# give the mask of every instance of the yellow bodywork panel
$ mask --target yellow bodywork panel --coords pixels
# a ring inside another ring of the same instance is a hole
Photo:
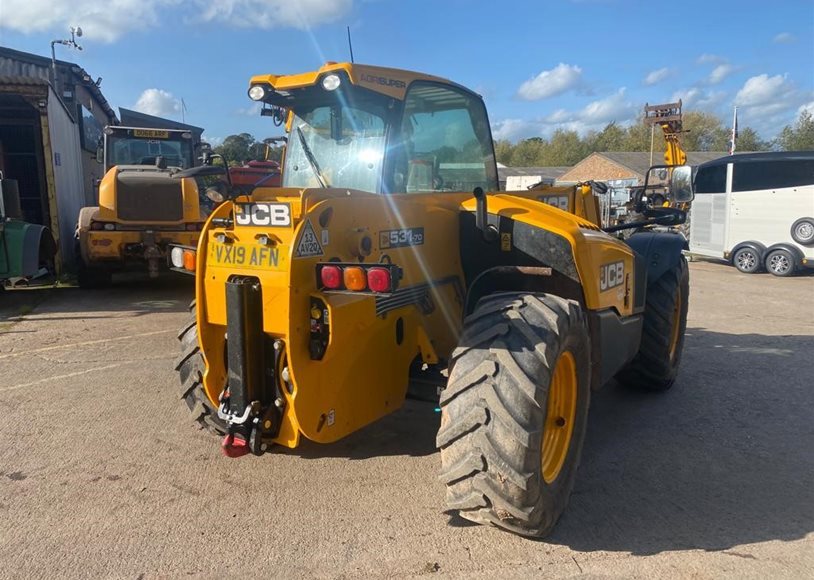
[[[467,287],[462,261],[461,214],[475,211],[475,199],[468,193],[378,195],[341,189],[256,189],[251,198],[239,198],[236,202],[288,204],[292,223],[287,226],[254,226],[213,227],[211,219],[233,217],[234,205],[226,202],[214,211],[199,242],[197,260],[197,288],[199,335],[206,366],[204,389],[215,404],[227,381],[225,362],[226,303],[225,284],[232,276],[255,276],[262,286],[263,332],[285,342],[285,363],[291,380],[281,430],[275,442],[295,448],[301,435],[318,442],[333,442],[400,407],[406,394],[410,365],[418,357],[428,364],[447,359],[458,342]],[[580,250],[571,256],[584,289],[587,309],[615,308],[622,315],[631,313],[632,251],[624,244],[603,233],[589,221],[533,199],[507,194],[488,195],[488,213],[549,230]],[[396,292],[389,296],[360,293],[319,291],[316,264],[329,262],[397,265],[403,273]],[[331,336],[323,359],[311,360],[309,340],[312,297],[324,302]],[[600,288],[601,268],[618,264],[618,278]],[[574,187],[555,192],[576,199]]]

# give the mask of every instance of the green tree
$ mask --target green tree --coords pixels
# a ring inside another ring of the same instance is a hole
[[[508,166],[512,166],[512,157],[514,146],[509,140],[496,140],[494,143],[495,153],[497,162],[501,163]]]
[[[681,137],[682,146],[685,151],[728,151],[731,134],[731,129],[725,128],[719,118],[713,114],[697,111],[690,111],[683,114],[683,125],[685,132]]]
[[[255,137],[248,133],[240,133],[242,134],[231,135],[226,137],[221,145],[214,148],[214,152],[220,154],[231,164],[242,164],[243,162],[254,158],[253,153],[257,153],[251,149],[256,143]]]
[[[585,138],[587,147],[591,152],[610,151],[622,151],[626,136],[626,130],[613,121],[607,124],[602,131],[589,133]]]
[[[781,150],[788,151],[814,150],[814,117],[810,111],[803,110],[794,125],[789,125],[785,126],[775,141],[776,146]]]
[[[587,156],[590,152],[588,145],[580,137],[576,131],[556,129],[547,145],[544,149],[543,164],[547,166],[570,166],[575,164]]]
[[[769,151],[771,143],[762,140],[755,130],[749,127],[745,127],[744,129],[738,129],[738,136],[736,141],[737,151],[755,151]]]

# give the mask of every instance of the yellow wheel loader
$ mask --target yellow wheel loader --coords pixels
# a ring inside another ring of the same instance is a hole
[[[96,287],[108,285],[114,272],[130,269],[146,269],[151,277],[156,277],[166,261],[166,249],[169,243],[195,245],[211,204],[205,197],[201,197],[195,179],[172,179],[173,173],[193,167],[195,158],[193,135],[187,131],[110,126],[105,128],[103,145],[96,157],[103,161],[106,172],[99,185],[98,206],[81,208],[76,230],[78,283],[82,287]]]
[[[442,387],[440,428],[437,435],[447,507],[470,519],[534,537],[548,534],[564,509],[573,485],[584,439],[591,392],[614,378],[639,389],[664,390],[673,385],[681,356],[688,304],[688,273],[681,236],[646,231],[649,224],[679,222],[683,215],[655,210],[625,243],[602,231],[593,184],[500,193],[490,126],[482,98],[460,85],[429,75],[347,63],[329,63],[315,72],[291,76],[258,75],[251,80],[249,96],[263,105],[263,114],[285,123],[288,136],[281,187],[234,193],[211,214],[196,247],[174,247],[171,252],[172,267],[196,274],[196,298],[190,319],[179,334],[183,352],[177,364],[184,399],[200,425],[221,435],[226,455],[260,454],[276,446],[296,448],[304,438],[327,445],[400,408],[411,380],[435,381]],[[675,196],[692,197],[689,167],[673,169]],[[179,173],[178,177],[215,174],[222,169],[206,166]]]

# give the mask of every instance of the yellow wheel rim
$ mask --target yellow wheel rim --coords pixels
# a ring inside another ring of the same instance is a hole
[[[682,305],[682,297],[680,289],[678,289],[672,317],[672,326],[669,350],[670,361],[674,362],[680,338],[680,325]]]
[[[548,394],[547,409],[541,446],[541,462],[543,478],[546,483],[552,483],[558,476],[561,471],[567,457],[573,431],[576,412],[578,389],[575,360],[571,352],[565,351],[558,358],[551,381]]]

